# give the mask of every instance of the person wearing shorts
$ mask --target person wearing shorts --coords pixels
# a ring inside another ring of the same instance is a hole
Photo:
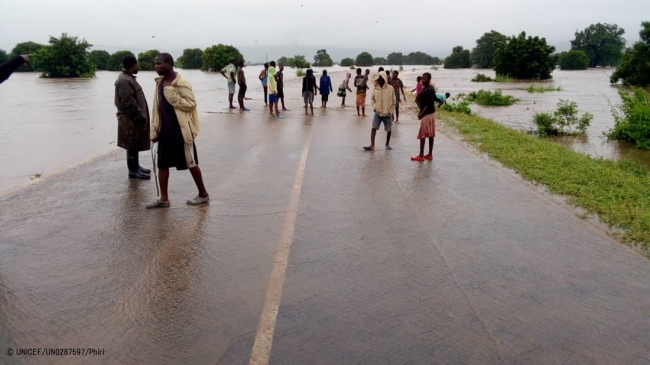
[[[306,71],[306,76],[303,78],[302,93],[305,105],[305,115],[309,114],[308,111],[308,106],[311,110],[311,114],[313,117],[313,105],[314,97],[319,89],[316,83],[316,79],[311,68]]]
[[[226,77],[227,81],[229,96],[229,109],[237,109],[233,105],[233,100],[235,92],[236,71],[235,60],[231,58],[228,65],[227,65],[220,71],[223,76]]]
[[[386,150],[392,150],[390,143],[392,120],[391,112],[395,106],[395,94],[392,87],[388,85],[387,79],[384,73],[380,73],[374,86],[372,97],[372,106],[374,111],[374,115],[371,133],[371,144],[362,148],[367,151],[375,151],[375,139],[377,130],[378,130],[383,122],[384,128],[387,133],[386,146]]]
[[[367,79],[365,75],[362,75],[362,68],[357,68],[355,77],[354,84],[357,89],[356,94],[356,104],[357,112],[358,116],[366,117],[365,110],[366,92],[368,88],[367,85]]]
[[[247,89],[245,74],[243,69],[245,65],[243,60],[238,62],[237,76],[237,80],[239,87],[238,99],[239,107],[240,111],[251,111],[244,106],[244,102]]]
[[[327,107],[328,98],[330,93],[333,92],[333,89],[330,76],[327,74],[327,70],[323,70],[323,74],[320,79],[320,88],[322,99],[322,104],[321,108],[326,109]]]
[[[271,61],[270,66],[268,70],[268,85],[267,83],[269,94],[269,104],[270,114],[271,118],[275,118],[276,116],[280,119],[285,118],[279,113],[278,106],[278,88],[276,74],[276,65],[275,61]],[[273,111],[275,107],[275,112]]]

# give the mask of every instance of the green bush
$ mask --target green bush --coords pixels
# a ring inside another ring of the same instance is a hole
[[[558,62],[559,65],[562,70],[585,70],[589,67],[590,60],[586,53],[581,50],[572,50],[567,52],[563,52],[560,56]]]
[[[561,91],[562,89],[560,86],[556,87],[552,85],[530,85],[530,86],[526,88],[522,88],[521,90],[525,90],[530,93],[542,93],[552,91]]]
[[[514,104],[518,99],[510,95],[503,95],[500,89],[495,91],[481,89],[477,92],[472,92],[468,94],[467,100],[471,102],[475,102],[481,105],[504,106],[508,106]]]
[[[497,75],[494,81],[498,83],[510,83],[515,82],[517,81],[513,78],[501,75]]]
[[[119,71],[123,69],[123,58],[128,55],[133,55],[135,56],[132,52],[127,50],[122,50],[124,51],[118,51],[112,54],[108,60],[106,65],[106,69],[109,71]]]
[[[51,44],[39,49],[34,55],[34,68],[43,71],[42,76],[48,78],[87,78],[95,76],[96,65],[90,61],[88,49],[92,46],[84,39],[80,40],[76,37],[63,33],[60,38],[51,37],[49,43]]]
[[[468,68],[472,68],[470,50],[464,50],[462,46],[457,46],[452,49],[452,54],[445,59],[444,64],[444,68],[449,69]]]
[[[340,66],[345,67],[353,66],[355,62],[355,60],[351,58],[343,58],[340,63]]]
[[[109,58],[110,60],[110,55],[107,51],[103,50],[94,50],[89,53],[89,60],[92,62],[96,65],[97,70],[107,70],[107,65]]]
[[[372,66],[373,64],[373,58],[371,54],[367,52],[362,52],[357,56],[355,64],[358,66]]]
[[[626,50],[620,63],[610,79],[613,84],[621,80],[625,85],[646,86],[650,85],[650,22],[647,21],[642,23],[643,29],[639,32],[641,41],[637,42],[631,47]]]
[[[442,109],[449,112],[461,113],[464,114],[471,115],[472,113],[469,102],[465,100],[453,104],[448,102],[444,104],[443,103]]]
[[[544,137],[560,135],[574,135],[579,133],[584,134],[594,116],[589,113],[585,113],[580,117],[578,117],[578,107],[577,103],[569,100],[560,99],[557,105],[557,109],[553,114],[547,113],[539,113],[535,114],[533,122],[537,125],[537,132],[539,136]]]
[[[139,69],[141,71],[153,71],[155,68],[155,60],[156,56],[161,52],[155,49],[151,49],[153,50],[148,50],[144,52],[139,53],[137,57],[138,61]]]
[[[485,74],[479,73],[472,79],[470,80],[473,82],[491,82],[495,81],[495,80]]]
[[[208,47],[203,53],[201,70],[206,71],[219,71],[228,64],[230,59],[241,60],[245,59],[236,47],[229,45],[219,44]]]
[[[303,77],[307,74],[306,73],[302,68],[298,68],[296,71],[296,76],[299,77]]]
[[[556,47],[547,45],[545,38],[526,36],[526,32],[521,32],[519,36],[508,37],[506,43],[498,43],[493,59],[494,68],[497,75],[504,76],[516,79],[551,79],[551,73],[555,67],[555,58],[553,55]]]
[[[638,88],[634,88],[631,94],[624,91],[619,92],[624,103],[613,111],[615,122],[615,126],[607,135],[610,139],[627,141],[633,143],[639,148],[650,150],[650,95],[642,89]]]

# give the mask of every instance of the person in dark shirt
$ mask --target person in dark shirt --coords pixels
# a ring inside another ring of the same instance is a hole
[[[14,71],[24,64],[29,64],[31,55],[20,55],[22,56],[17,56],[7,62],[0,64],[0,83],[2,83],[8,79]]]
[[[277,96],[281,103],[283,112],[284,111],[288,111],[285,106],[284,96],[283,87],[284,89],[283,78],[284,65],[280,63],[279,67],[279,71],[276,74],[277,85],[278,91]]]
[[[362,68],[357,68],[356,73],[357,74],[354,80],[354,86],[357,88],[356,93],[356,107],[358,116],[366,117],[365,111],[366,93],[368,89],[366,76],[362,74]]]
[[[327,75],[327,70],[323,70],[323,74],[320,79],[320,88],[322,99],[322,104],[321,108],[326,109],[329,95],[333,90],[330,76]]]
[[[317,95],[317,91],[320,90],[316,84],[316,79],[311,68],[306,71],[306,75],[303,79],[302,90],[302,94],[304,99],[305,107],[305,114],[308,115],[308,105],[311,109],[311,114],[313,117],[313,105],[314,95]]]
[[[419,155],[411,157],[411,161],[417,161],[432,160],[432,153],[435,135],[435,102],[440,102],[432,85],[431,84],[431,74],[427,72],[422,75],[422,86],[423,88],[417,98],[417,104],[419,107],[418,119],[421,119],[421,124],[417,138],[420,140],[420,151]],[[429,153],[425,156],[424,154],[425,139],[429,138]]]

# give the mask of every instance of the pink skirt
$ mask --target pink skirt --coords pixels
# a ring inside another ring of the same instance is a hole
[[[425,115],[421,121],[421,124],[417,139],[421,139],[431,137],[435,137],[435,113],[430,113],[432,114]]]

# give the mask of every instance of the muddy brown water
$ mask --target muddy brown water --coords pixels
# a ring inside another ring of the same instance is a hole
[[[49,80],[39,78],[37,74],[15,74],[0,86],[0,97],[3,115],[0,131],[0,194],[15,190],[30,182],[36,174],[50,175],[82,161],[96,157],[116,148],[116,122],[113,101],[113,86],[117,72],[98,72],[96,78],[81,80]],[[492,70],[431,70],[427,67],[407,66],[402,73],[402,78],[408,90],[414,87],[416,75],[430,70],[439,89],[454,95],[482,89],[499,89],[520,99],[515,105],[507,107],[484,107],[473,105],[472,109],[477,113],[516,128],[527,130],[533,129],[532,118],[536,112],[552,111],[560,98],[576,101],[581,112],[590,112],[595,116],[586,136],[561,138],[557,141],[583,153],[610,158],[633,156],[650,165],[650,154],[639,151],[629,144],[609,141],[602,135],[614,125],[610,107],[621,102],[617,88],[610,85],[608,80],[613,69],[598,69],[574,72],[556,70],[550,83],[562,87],[562,92],[531,93],[517,88],[527,87],[529,83],[474,83],[470,81],[477,72],[495,76]],[[220,74],[187,70],[182,72],[193,84],[201,113],[222,111],[226,106],[226,82]],[[260,66],[246,68],[249,85],[248,96],[257,101],[262,99],[262,88],[257,78]],[[148,98],[152,98],[155,72],[140,72],[139,79]],[[331,67],[334,86],[339,84],[347,68]],[[285,73],[287,81],[296,77],[294,70],[287,69]],[[293,103],[300,103],[296,97]]]

